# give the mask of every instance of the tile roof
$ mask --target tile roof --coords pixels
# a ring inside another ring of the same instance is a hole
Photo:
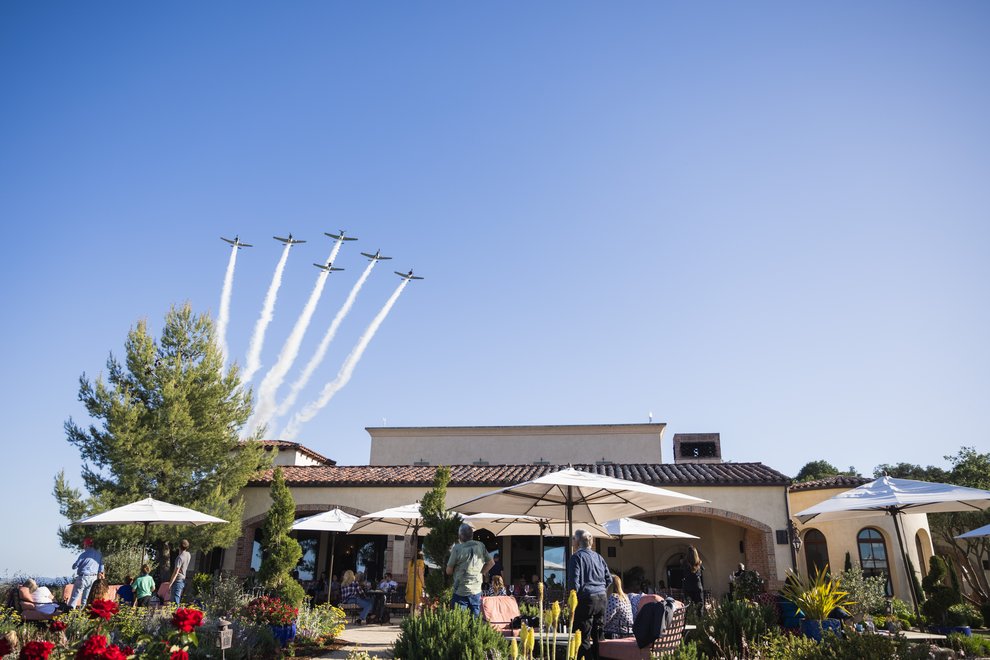
[[[858,487],[873,480],[874,479],[857,476],[841,475],[836,475],[809,481],[793,483],[788,490],[795,492],[828,489],[842,488],[849,489]]]
[[[700,486],[764,485],[785,486],[791,483],[790,478],[760,463],[688,464],[628,464],[572,465],[577,469],[663,487],[672,486]],[[294,486],[324,487],[329,486],[430,486],[437,466],[396,465],[392,466],[292,466],[281,468],[288,484]],[[451,486],[504,487],[532,479],[569,466],[524,464],[520,465],[451,465]],[[259,486],[267,485],[271,479],[271,469],[248,485]]]
[[[307,447],[295,442],[280,440],[261,440],[259,443],[268,448],[275,448],[279,450],[285,449],[289,449],[297,451],[307,456],[328,466],[336,465],[336,461],[330,459]]]

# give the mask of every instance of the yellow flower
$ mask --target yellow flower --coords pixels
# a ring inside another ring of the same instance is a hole
[[[582,635],[580,630],[576,630],[574,634],[574,658],[576,659],[581,646],[582,640]]]
[[[561,611],[560,603],[558,601],[554,601],[550,609],[552,622],[556,625],[559,619]]]
[[[517,640],[515,637],[512,637],[510,645],[510,656],[511,660],[518,660],[519,650]]]
[[[539,581],[538,586],[538,597],[540,602],[544,601],[544,583]]]
[[[569,594],[568,599],[568,604],[570,612],[570,630],[573,632],[575,614],[578,601],[576,590],[572,589]]]

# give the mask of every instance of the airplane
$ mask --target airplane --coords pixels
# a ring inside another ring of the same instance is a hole
[[[240,249],[243,247],[253,247],[253,245],[240,242],[239,240],[239,236],[235,236],[233,240],[221,237],[222,240]]]
[[[425,278],[413,275],[413,270],[411,270],[407,273],[402,273],[395,270],[395,273],[407,281],[412,280],[421,280]]]
[[[392,258],[380,255],[380,248],[375,254],[363,253],[362,251],[361,255],[366,257],[373,261],[384,260],[389,260]]]
[[[338,271],[342,271],[346,269],[340,268],[332,267],[332,262],[329,262],[325,265],[317,263],[312,264],[328,273]]]
[[[340,229],[337,235],[330,233],[324,232],[326,236],[327,236],[339,241],[352,241],[359,240],[355,237],[349,237],[345,236],[345,230]]]
[[[272,237],[278,241],[282,242],[287,245],[291,245],[305,243],[305,240],[294,239],[292,234],[290,232],[287,238],[275,236]]]

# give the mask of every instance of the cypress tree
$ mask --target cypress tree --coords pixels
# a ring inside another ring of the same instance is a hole
[[[271,505],[264,524],[262,541],[263,559],[258,578],[264,586],[283,599],[298,607],[305,597],[305,592],[300,584],[292,577],[291,572],[295,570],[302,556],[302,550],[297,540],[289,536],[295,517],[295,504],[290,491],[285,482],[281,468],[275,468],[270,489]]]

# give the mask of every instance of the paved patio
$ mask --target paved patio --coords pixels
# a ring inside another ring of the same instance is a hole
[[[366,652],[373,657],[384,658],[392,658],[391,649],[394,642],[399,635],[400,630],[398,625],[392,624],[381,626],[372,624],[363,626],[349,625],[339,637],[346,645],[341,649],[320,657],[322,658],[345,659],[351,651],[359,650]]]

